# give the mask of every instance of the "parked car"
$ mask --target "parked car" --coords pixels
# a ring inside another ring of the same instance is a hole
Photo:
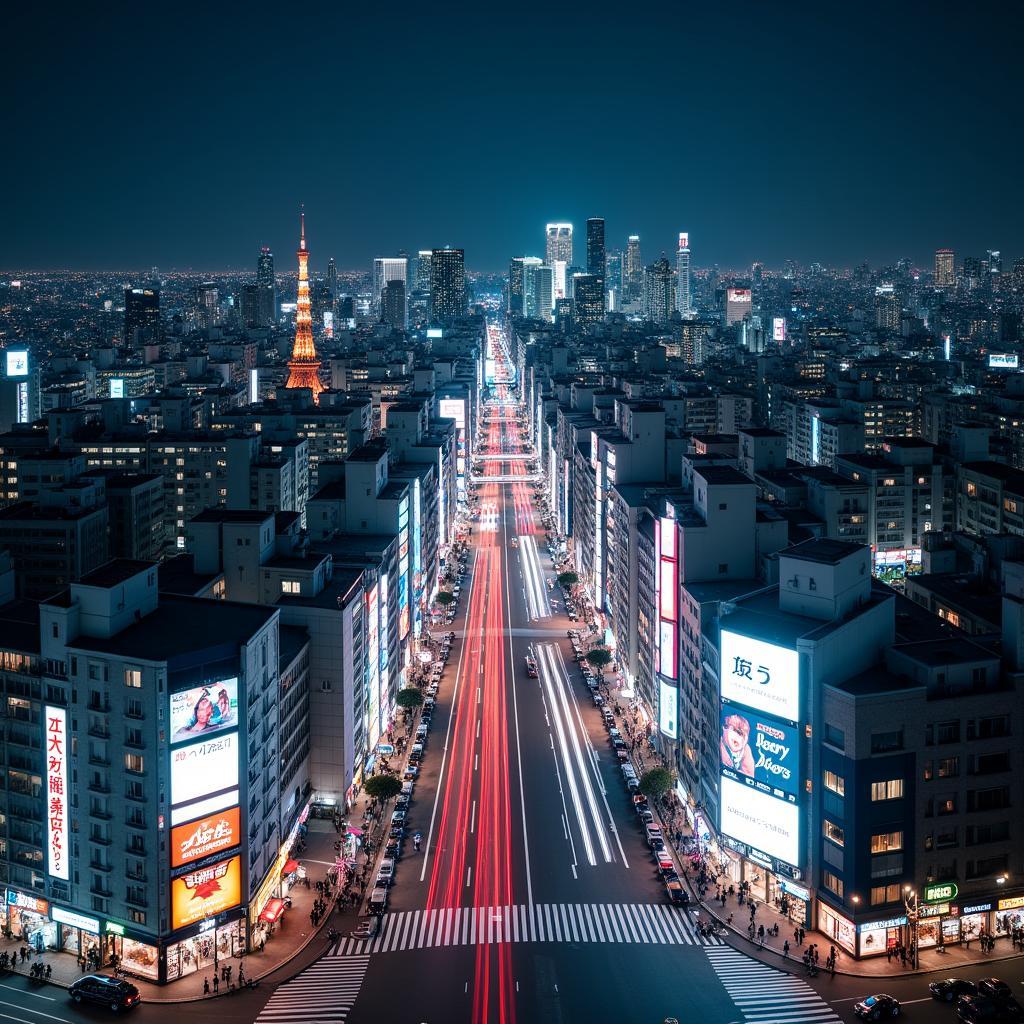
[[[1009,998],[1012,994],[1011,987],[1005,982],[1000,979],[993,977],[981,979],[977,985],[977,994],[999,1000]]]
[[[956,1008],[959,1019],[968,1024],[1016,1024],[1024,1018],[1024,1011],[1018,1002],[1011,997],[999,999],[979,994],[961,996],[957,1001]]]
[[[901,1011],[900,1003],[895,997],[883,993],[879,993],[868,997],[859,1002],[855,1003],[854,1011],[857,1016],[865,1019],[878,1020],[882,1017],[898,1017]]]
[[[380,918],[375,916],[367,916],[361,918],[351,933],[353,939],[366,939],[373,938],[379,930],[380,924]]]
[[[96,974],[80,978],[71,985],[69,991],[70,998],[76,1003],[88,1002],[107,1007],[114,1013],[133,1008],[141,1002],[141,996],[136,986],[125,980],[101,974]]]
[[[965,979],[953,978],[947,978],[931,982],[928,987],[933,998],[948,1002],[953,1002],[960,996],[977,994],[977,985],[973,982]]]
[[[678,879],[666,881],[666,893],[671,903],[685,906],[689,901],[689,896],[682,884]]]
[[[368,903],[368,909],[370,913],[379,916],[385,912],[388,900],[388,889],[384,886],[377,885],[371,892]]]

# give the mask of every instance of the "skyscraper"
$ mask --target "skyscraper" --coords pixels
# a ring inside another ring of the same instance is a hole
[[[603,279],[605,274],[606,249],[605,244],[605,222],[603,218],[589,218],[586,223],[587,239],[587,273]]]
[[[603,321],[605,309],[604,296],[604,281],[602,276],[587,273],[573,275],[573,323],[579,330],[586,331],[590,326],[599,324]]]
[[[622,271],[624,296],[629,299],[635,299],[641,294],[643,283],[644,270],[641,257],[640,240],[639,235],[629,235],[627,245]]]
[[[947,248],[936,249],[934,261],[934,283],[936,287],[943,288],[955,286],[955,255],[954,250]]]
[[[396,329],[403,330],[407,327],[405,282],[397,278],[388,281],[383,290],[381,300],[381,321]]]
[[[435,321],[444,322],[464,315],[466,310],[466,289],[464,259],[464,250],[447,248],[435,249],[431,251],[431,316]]]
[[[886,283],[876,287],[875,299],[876,325],[880,329],[891,331],[899,330],[902,310],[902,304],[893,284]]]
[[[670,319],[674,306],[674,295],[672,267],[664,253],[656,262],[646,268],[644,274],[644,316],[655,324],[666,324]]]
[[[326,282],[330,296],[331,310],[333,311],[338,296],[337,283],[337,269],[335,260],[332,256],[328,261]]]
[[[394,280],[400,280],[403,284],[403,289],[407,288],[408,274],[408,258],[401,257],[379,257],[374,259],[373,264],[372,300],[375,313],[380,315],[383,290],[388,282]]]
[[[162,327],[160,317],[160,291],[155,288],[126,288],[125,293],[125,302],[124,339],[127,346],[139,346],[159,342],[162,336]]]
[[[676,310],[684,317],[690,316],[691,311],[690,272],[690,253],[688,233],[680,232],[678,238],[678,245],[676,257]]]
[[[510,316],[522,316],[524,312],[524,257],[515,257],[510,262],[509,269],[507,310]]]
[[[429,293],[431,284],[430,268],[431,264],[431,250],[419,250],[417,254],[417,259],[415,285],[415,290],[423,292]]]
[[[320,361],[317,356],[312,332],[308,269],[308,252],[304,238],[304,212],[301,216],[300,245],[297,253],[299,269],[296,315],[296,330],[286,389],[307,388],[312,391],[314,402],[318,402],[318,396],[325,388],[319,377]]]
[[[539,272],[543,266],[543,261],[536,257],[522,257],[513,262],[520,263],[522,275],[522,315],[529,318],[535,318],[542,317],[549,320],[550,314],[550,297],[548,301],[548,307],[542,312],[540,306],[540,297],[541,285]]]
[[[566,297],[566,268],[572,264],[573,254],[573,227],[571,223],[549,223],[546,227],[546,264],[553,269],[555,294],[555,298]]]
[[[257,263],[257,274],[256,283],[260,293],[258,326],[269,326],[277,320],[277,306],[276,283],[273,254],[268,246],[263,246],[260,251]]]
[[[993,275],[998,275],[1002,273],[1002,264],[1001,251],[997,250],[987,250],[987,260],[989,273]]]
[[[615,251],[609,251],[606,255],[604,280],[608,311],[613,311],[619,309],[622,299],[623,259],[621,252]]]

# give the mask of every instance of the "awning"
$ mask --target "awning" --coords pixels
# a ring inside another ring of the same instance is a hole
[[[284,900],[280,898],[272,898],[268,902],[259,916],[261,920],[270,923],[274,923],[283,915],[286,905]]]
[[[294,859],[288,859],[282,869],[282,874],[287,875],[296,871],[300,866],[298,861]]]

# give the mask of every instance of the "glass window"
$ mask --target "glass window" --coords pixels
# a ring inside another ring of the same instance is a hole
[[[141,688],[142,684],[142,674],[140,669],[125,669],[125,685],[134,688]]]
[[[138,774],[143,773],[144,760],[142,755],[127,753],[124,756],[124,763],[126,771]]]
[[[844,887],[843,882],[838,876],[827,870],[823,870],[822,875],[823,886],[842,898]]]
[[[844,830],[833,822],[826,819],[823,822],[823,829],[825,837],[834,843],[841,847],[845,845]]]
[[[903,846],[903,832],[900,831],[886,833],[876,834],[871,837],[871,852],[874,854],[885,853],[893,851],[901,850]]]
[[[826,788],[843,797],[845,793],[844,782],[844,778],[831,771],[826,770],[824,773],[824,784]]]
[[[872,783],[871,789],[871,798],[873,802],[883,801],[902,798],[904,789],[904,779],[893,779]]]

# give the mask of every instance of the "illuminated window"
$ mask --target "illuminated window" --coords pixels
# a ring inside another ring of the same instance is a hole
[[[901,892],[899,883],[885,885],[872,887],[870,893],[870,899],[871,905],[878,905],[896,902],[901,899]]]
[[[845,790],[845,785],[844,778],[831,771],[824,771],[824,783],[825,787],[840,796],[844,796]]]
[[[884,781],[872,783],[871,790],[871,800],[875,802],[902,798],[904,790],[904,779],[893,779]]]
[[[299,594],[301,590],[299,581],[282,580],[282,592],[286,594]]]
[[[1005,498],[1003,503],[1004,507],[1004,510],[1013,513],[1018,513],[1018,506],[1017,501],[1009,498]]]
[[[144,769],[144,759],[142,755],[131,753],[125,753],[124,758],[124,766],[126,771],[137,774],[142,774]]]
[[[135,669],[126,669],[124,675],[125,686],[135,688],[142,688],[142,675],[141,670]]]
[[[872,835],[871,840],[871,853],[876,854],[892,852],[903,849],[903,831],[892,832]]]
[[[965,486],[966,488],[966,492],[968,496],[976,496],[977,492],[977,487],[975,483],[968,481]]]
[[[841,847],[845,846],[845,837],[844,830],[840,827],[827,819],[823,821],[823,835],[832,842]]]
[[[843,897],[844,885],[842,880],[830,871],[824,870],[822,873],[822,885],[838,896]]]

